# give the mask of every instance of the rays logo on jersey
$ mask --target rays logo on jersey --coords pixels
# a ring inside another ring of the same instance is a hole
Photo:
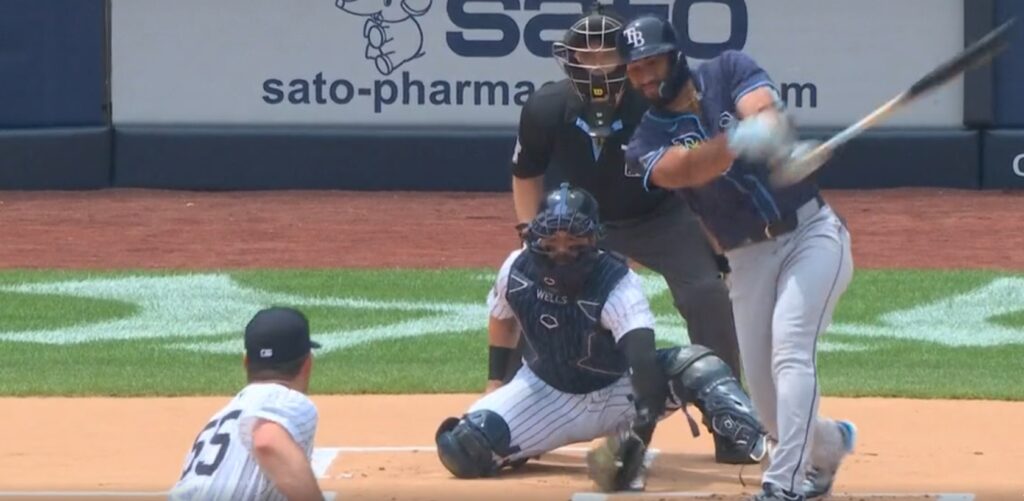
[[[692,150],[698,147],[703,143],[704,139],[698,132],[688,132],[672,139],[672,144],[682,146],[688,150]]]

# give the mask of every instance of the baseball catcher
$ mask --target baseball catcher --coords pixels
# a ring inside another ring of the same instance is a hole
[[[435,434],[439,461],[457,478],[491,477],[507,466],[518,466],[532,458],[566,445],[606,437],[605,443],[587,455],[591,478],[604,490],[644,490],[646,483],[646,467],[643,460],[658,421],[691,403],[705,415],[705,426],[757,461],[763,452],[764,433],[748,398],[729,367],[708,349],[698,345],[655,350],[654,318],[638,277],[619,256],[599,249],[597,243],[603,232],[596,201],[587,191],[564,184],[547,194],[524,234],[524,248],[512,252],[504,263],[488,296],[490,361],[487,392],[460,417],[445,418]],[[512,379],[502,384],[509,352],[523,336],[524,342],[523,364]]]

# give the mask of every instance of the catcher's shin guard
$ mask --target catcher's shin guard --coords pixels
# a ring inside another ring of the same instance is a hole
[[[673,400],[681,406],[692,402],[704,415],[704,423],[716,437],[716,457],[720,455],[732,463],[758,463],[764,456],[766,433],[757,417],[750,399],[729,367],[708,348],[696,345],[659,350],[658,358],[668,377]],[[717,451],[721,445],[722,453]]]

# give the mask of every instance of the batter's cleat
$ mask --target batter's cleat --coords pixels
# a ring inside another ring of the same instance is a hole
[[[811,466],[806,476],[802,488],[806,499],[814,499],[830,495],[836,474],[844,458],[854,451],[857,431],[855,426],[852,422],[841,420],[836,422],[842,439],[842,448],[833,465],[822,467]]]
[[[715,456],[716,463],[723,464],[741,465],[750,464],[756,464],[760,461],[751,457],[751,452],[747,451],[745,447],[738,446],[729,440],[714,434]]]
[[[750,498],[750,501],[805,501],[805,497],[803,494],[790,492],[785,490],[773,483],[765,482],[762,486],[762,491]]]

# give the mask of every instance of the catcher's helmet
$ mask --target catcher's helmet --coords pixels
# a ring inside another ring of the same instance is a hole
[[[559,188],[547,194],[536,217],[532,220],[524,235],[526,246],[539,274],[536,279],[545,286],[565,295],[572,296],[579,293],[597,262],[599,251],[596,243],[604,234],[599,218],[598,204],[595,198],[583,189],[570,187],[568,183],[562,183]],[[586,243],[573,243],[570,248],[556,248],[557,245],[565,245],[564,241],[559,244],[556,236],[561,231],[571,237],[589,239]]]
[[[618,97],[624,89],[626,80],[625,64],[621,61],[615,44],[625,21],[596,3],[595,10],[576,20],[567,31],[562,40],[552,44],[552,55],[567,75],[574,89],[586,106],[585,118],[590,129],[589,134],[595,137],[607,137],[611,132],[612,119]]]
[[[664,105],[673,100],[679,93],[690,79],[691,75],[685,55],[681,51],[675,29],[669,20],[653,15],[643,15],[628,23],[619,33],[617,45],[621,58],[627,65],[646,58],[668,54],[670,67],[668,76],[659,86],[659,99],[655,104]]]
[[[552,236],[559,231],[563,231],[574,237],[590,237],[601,238],[603,234],[603,228],[599,219],[598,203],[590,193],[581,188],[570,187],[569,183],[561,183],[559,188],[548,193],[542,202],[537,215],[531,222],[527,230],[528,246],[541,239]]]

